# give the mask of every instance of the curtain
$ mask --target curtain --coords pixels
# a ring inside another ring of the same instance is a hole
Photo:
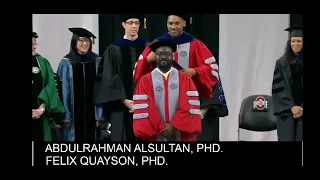
[[[99,54],[102,55],[109,44],[113,43],[114,42],[120,38],[123,37],[124,33],[123,27],[121,25],[121,19],[119,14],[99,14],[98,16],[99,26],[99,30],[100,40],[101,38],[99,45]]]
[[[303,15],[301,14],[290,14],[290,25],[303,25]]]
[[[197,14],[192,16],[192,23],[188,26],[190,26],[188,30],[187,31],[196,38],[202,41],[208,48],[214,56],[218,63],[219,65],[219,14]]]
[[[98,19],[98,14],[33,14],[33,31],[35,31],[38,33],[39,37],[38,41],[39,45],[37,49],[38,53],[47,58],[50,62],[54,71],[56,71],[59,63],[63,56],[64,56],[68,53],[70,49],[70,45],[72,34],[67,28],[74,27],[84,27],[93,33],[97,38],[95,43],[93,47],[93,52],[98,53],[99,46]]]
[[[262,94],[271,95],[271,90],[274,67],[276,60],[283,55],[288,35],[284,30],[289,26],[289,14],[261,14],[257,15],[247,14],[220,14],[219,52],[220,66],[220,74],[223,81],[223,85],[229,110],[229,116],[220,119],[220,141],[238,141],[238,116],[242,100],[249,95]],[[244,139],[255,141],[277,141],[277,131],[257,133],[251,133],[248,131],[241,132]]]

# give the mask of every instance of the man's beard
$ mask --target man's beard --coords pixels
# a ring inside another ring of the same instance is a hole
[[[161,60],[157,65],[158,69],[163,72],[165,73],[165,72],[169,71],[172,66],[172,63],[168,62],[168,61],[164,64],[161,63]]]

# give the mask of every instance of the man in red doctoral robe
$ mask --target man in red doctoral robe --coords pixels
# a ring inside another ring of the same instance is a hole
[[[172,67],[173,55],[177,48],[176,44],[170,41],[159,41],[154,43],[149,47],[155,54],[157,68],[142,77],[138,83],[133,97],[134,105],[133,125],[135,136],[145,141],[197,141],[197,136],[202,130],[199,94],[190,76]]]
[[[201,106],[201,115],[203,119],[202,128],[203,130],[198,139],[202,141],[218,141],[219,139],[219,117],[223,117],[228,115],[228,110],[223,91],[219,76],[219,69],[216,60],[206,45],[186,32],[184,32],[184,28],[186,25],[186,20],[190,17],[186,14],[168,14],[167,27],[169,32],[157,38],[154,42],[161,41],[161,40],[172,41],[178,45],[177,50],[174,55],[173,67],[191,76],[200,96]],[[142,76],[152,71],[155,67],[155,55],[148,46],[140,56],[136,64],[134,75],[136,82],[138,82]]]

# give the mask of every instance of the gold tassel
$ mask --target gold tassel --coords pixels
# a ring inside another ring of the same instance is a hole
[[[144,18],[144,29],[147,29],[147,20],[148,19]]]
[[[95,38],[92,38],[92,43],[94,46],[95,42]]]

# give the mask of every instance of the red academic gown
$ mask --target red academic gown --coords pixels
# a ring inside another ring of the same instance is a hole
[[[212,92],[218,81],[219,77],[219,70],[218,66],[214,57],[208,48],[201,41],[196,39],[188,33],[184,32],[179,36],[173,38],[167,33],[160,37],[154,41],[166,40],[170,40],[178,44],[177,52],[175,52],[174,60],[184,69],[188,68],[192,68],[196,71],[197,75],[192,77],[194,83],[197,88],[199,93],[201,97],[206,98],[212,98]],[[146,48],[140,56],[137,62],[134,75],[136,82],[138,82],[142,76],[152,71],[155,67],[153,64],[149,65],[146,60],[151,51],[150,47],[146,47]],[[178,67],[173,66],[179,70],[182,70]]]
[[[158,69],[155,69],[150,73],[142,77],[137,86],[133,98],[134,104],[133,127],[135,136],[145,141],[197,141],[197,134],[201,133],[202,128],[200,112],[200,103],[197,90],[191,78],[187,75],[173,68],[172,69],[167,78],[164,77]],[[165,125],[161,122],[167,122],[177,129],[177,131],[174,138],[169,139],[159,135],[159,132],[165,128]]]

